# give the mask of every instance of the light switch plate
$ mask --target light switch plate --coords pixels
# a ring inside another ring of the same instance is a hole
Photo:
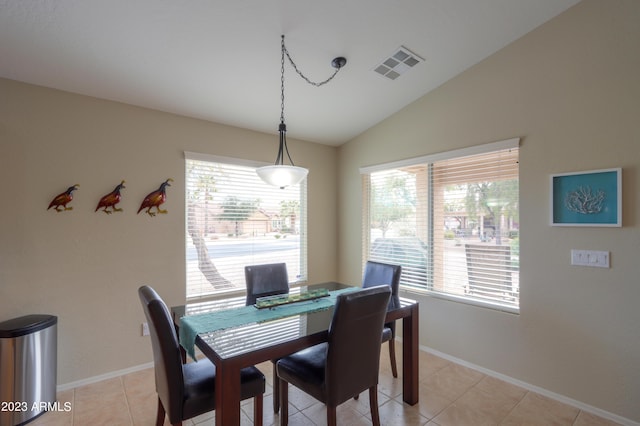
[[[571,264],[578,266],[585,266],[605,268],[610,268],[610,253],[606,251],[578,250],[572,249],[571,252]]]

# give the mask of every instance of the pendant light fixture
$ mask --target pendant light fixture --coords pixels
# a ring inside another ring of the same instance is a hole
[[[338,57],[332,60],[331,64],[336,70],[327,80],[317,83],[311,81],[300,72],[294,62],[291,58],[285,46],[284,35],[281,35],[281,108],[280,123],[278,128],[279,136],[279,148],[275,164],[258,168],[256,171],[259,177],[268,184],[282,188],[300,183],[308,175],[308,169],[301,167],[295,166],[288,150],[286,136],[287,129],[284,120],[284,76],[285,54],[297,73],[308,83],[317,87],[328,83],[346,63],[345,57]],[[291,165],[284,164],[285,154]]]

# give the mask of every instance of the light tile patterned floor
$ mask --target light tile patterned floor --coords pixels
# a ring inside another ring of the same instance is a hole
[[[381,423],[385,426],[408,425],[452,426],[509,425],[536,425],[609,426],[617,424],[582,411],[424,352],[420,352],[420,402],[413,407],[402,403],[402,380],[392,378],[386,345],[382,349],[379,401]],[[68,412],[48,412],[37,419],[30,425],[66,425],[83,426],[106,425],[154,425],[157,401],[152,368],[63,392],[58,395],[60,403],[70,402],[72,409]],[[312,398],[290,386],[290,425],[326,426],[325,407]],[[371,425],[367,393],[356,400],[351,400],[338,407],[338,421],[339,425],[358,426]],[[264,404],[264,426],[279,425],[279,417],[272,411],[272,365],[268,362],[258,366],[268,378]],[[242,425],[253,425],[253,405],[250,399],[242,403]],[[187,425],[214,425],[213,412],[183,423]]]

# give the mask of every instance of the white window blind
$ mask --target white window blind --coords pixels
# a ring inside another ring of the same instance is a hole
[[[377,166],[363,170],[364,217],[363,244],[364,262],[368,259],[403,265],[400,285],[428,291],[436,295],[483,305],[488,305],[515,312],[519,305],[519,194],[518,139],[479,147],[394,163],[388,168]]]
[[[249,265],[286,262],[290,282],[305,281],[307,277],[306,209],[306,179],[298,185],[282,189],[270,186],[261,181],[254,171],[258,165],[235,159],[222,158],[192,153],[185,153],[186,189],[186,294],[188,299],[209,296],[221,293],[243,291],[245,287],[244,266]]]

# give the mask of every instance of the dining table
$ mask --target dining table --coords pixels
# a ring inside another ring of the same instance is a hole
[[[245,306],[245,296],[224,298],[202,302],[189,303],[172,307],[171,311],[181,342],[187,353],[193,354],[193,345],[216,366],[215,395],[215,417],[217,425],[233,426],[240,424],[240,369],[276,359],[326,341],[333,313],[333,303],[315,304],[313,300],[262,309],[255,306]],[[418,338],[419,310],[417,301],[394,295],[390,299],[385,322],[402,319],[402,377],[403,401],[411,406],[418,402]],[[361,288],[334,282],[325,282],[316,284],[291,287],[290,295],[308,294],[319,289],[326,290],[335,298],[342,291],[356,291]],[[215,326],[198,330],[190,338],[185,330],[195,323],[210,324],[212,320]]]

